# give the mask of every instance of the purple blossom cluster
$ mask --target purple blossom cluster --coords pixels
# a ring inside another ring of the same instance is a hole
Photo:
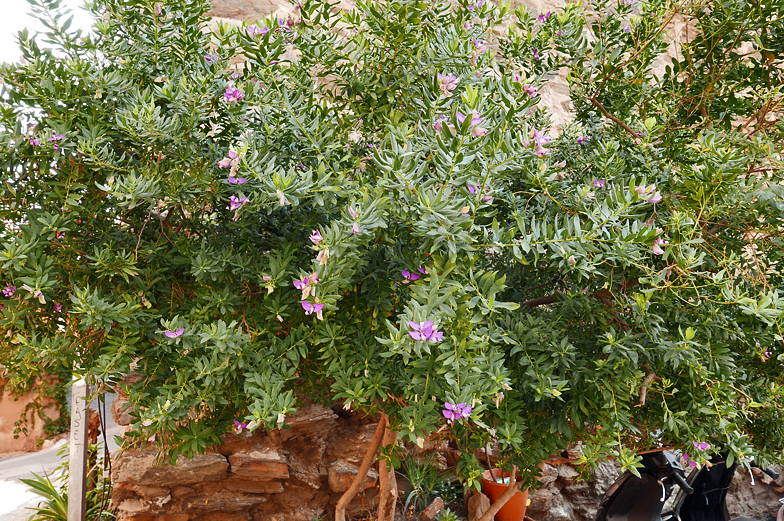
[[[409,335],[415,340],[424,341],[429,341],[437,343],[443,339],[443,332],[437,330],[437,328],[433,326],[433,321],[424,322],[420,324],[409,320],[408,324],[413,331],[409,331]]]
[[[229,104],[236,104],[244,98],[244,94],[243,91],[237,88],[231,83],[226,86],[225,91],[223,95],[225,101]]]
[[[439,86],[439,89],[443,96],[448,98],[452,96],[452,91],[454,91],[458,84],[458,79],[456,76],[448,74],[443,75],[439,73],[437,76],[437,82]]]
[[[462,419],[469,419],[472,411],[472,407],[466,403],[453,404],[449,402],[445,402],[445,407],[442,411],[443,416],[447,419],[447,423],[451,424],[455,421],[458,421]]]
[[[11,284],[12,283],[6,283],[6,288],[3,289],[2,292],[5,297],[9,298],[13,297],[16,290],[16,286]]]

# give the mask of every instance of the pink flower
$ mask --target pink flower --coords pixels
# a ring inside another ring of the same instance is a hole
[[[244,94],[241,90],[236,88],[231,85],[227,85],[223,96],[225,101],[230,104],[235,104],[244,98]]]
[[[688,453],[684,452],[682,457],[684,461],[688,466],[695,467],[697,466],[697,463],[689,457]]]
[[[183,335],[184,331],[184,328],[180,328],[175,331],[167,330],[164,331],[166,337],[173,339],[175,339]]]
[[[249,202],[249,199],[246,197],[237,197],[233,195],[230,198],[230,203],[228,209],[231,210],[237,210]]]
[[[552,13],[549,11],[545,14],[540,14],[537,18],[539,22],[545,22],[550,17]]]
[[[693,441],[693,445],[700,451],[704,451],[710,448],[710,445],[706,442],[699,442]]]
[[[441,411],[449,424],[453,423],[453,421],[458,421],[464,418],[469,419],[473,408],[465,403],[454,404],[447,402],[445,404],[445,409]]]
[[[255,24],[251,24],[246,30],[248,35],[252,38],[255,38],[259,36],[263,36],[268,33],[269,29],[266,27],[259,27]]]
[[[412,329],[408,334],[415,340],[439,342],[443,339],[443,332],[437,331],[437,329],[433,328],[433,321],[424,322],[420,324],[412,321],[407,322]]]
[[[487,49],[487,42],[480,40],[474,39],[473,38],[472,43],[477,53],[480,54],[484,53]]]
[[[360,229],[359,223],[354,222],[352,226],[352,233],[356,234],[357,233],[361,230]]]
[[[62,305],[57,303],[57,302],[52,303],[54,304],[55,311],[56,313],[60,313],[62,309],[63,306]]]
[[[477,125],[482,122],[482,118],[480,117],[480,113],[475,110],[473,110],[471,114],[471,120],[470,125]],[[467,116],[458,111],[457,113],[457,119],[461,124],[466,120]]]
[[[444,97],[451,97],[452,91],[456,88],[458,84],[458,80],[456,76],[452,75],[445,75],[437,74],[438,79],[439,89]]]
[[[162,7],[161,3],[156,3],[154,6],[154,12],[156,16],[161,16],[163,15],[162,11]]]
[[[239,178],[231,176],[228,177],[228,182],[231,184],[238,184],[236,185],[244,184],[247,180],[247,178]]]
[[[40,146],[42,140],[34,138],[32,139],[30,139],[29,143],[34,147]]]
[[[248,426],[247,422],[244,422],[240,423],[239,421],[235,420],[233,421],[235,426],[233,429],[234,433],[238,435],[242,433],[242,431]]]
[[[481,137],[483,136],[487,133],[487,129],[477,126],[472,128],[471,132],[473,136],[477,137]]]
[[[661,237],[657,237],[654,241],[652,248],[652,252],[657,255],[662,255],[665,251],[660,247],[667,245],[669,242]],[[656,230],[661,232],[661,229]]]
[[[594,180],[593,182],[593,186],[600,188],[604,187],[606,180]]]
[[[543,146],[551,142],[551,138],[542,131],[532,128],[532,129],[529,135],[533,141],[535,146],[535,152],[537,156],[542,157],[547,154],[551,150]]]
[[[357,213],[353,208],[352,206],[349,206],[348,211],[352,218],[357,218]]]
[[[523,88],[523,91],[527,93],[530,97],[535,97],[538,93],[538,89],[534,87],[529,84],[524,84],[522,88]]]
[[[304,310],[306,315],[310,315],[315,312],[318,319],[323,320],[322,310],[323,311],[324,304],[318,303],[313,303],[306,301],[302,301],[301,304]]]
[[[654,195],[647,201],[648,203],[655,204],[661,201],[662,200],[662,196],[660,192],[656,191]]]
[[[6,288],[2,290],[3,295],[9,298],[13,297],[14,294],[16,290],[16,286],[9,283],[6,283]]]
[[[313,244],[318,246],[323,239],[323,238],[318,230],[313,230],[309,238]]]
[[[402,270],[402,276],[406,279],[402,282],[405,283],[412,282],[417,280],[420,278],[420,274],[414,273],[407,270]]]

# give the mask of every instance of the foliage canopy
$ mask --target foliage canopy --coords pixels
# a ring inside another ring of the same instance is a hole
[[[541,15],[485,2],[446,4],[419,0],[360,0],[345,13],[326,2],[305,0],[289,18],[207,30],[206,0],[93,0],[89,5],[97,20],[92,35],[72,31],[56,0],[31,0],[50,28],[42,40],[20,33],[25,63],[2,66],[4,89],[0,105],[0,162],[7,177],[0,190],[0,282],[5,290],[0,313],[0,360],[14,389],[23,389],[44,375],[84,375],[97,384],[113,384],[133,370],[142,376],[127,388],[137,408],[134,435],[140,444],[154,433],[172,455],[202,451],[239,422],[266,429],[282,427],[304,397],[389,414],[394,427],[414,443],[444,427],[461,448],[476,448],[496,439],[506,459],[525,470],[577,440],[584,441],[584,463],[614,455],[626,468],[635,465],[637,451],[656,445],[688,447],[696,440],[741,457],[779,458],[784,447],[781,261],[784,190],[781,184],[784,1],[600,0],[589,10],[577,3]],[[555,131],[541,97],[561,71],[567,72],[574,119]],[[464,449],[459,470],[472,484],[482,469],[472,452]],[[688,25],[692,39],[677,46],[667,39],[673,22]]]

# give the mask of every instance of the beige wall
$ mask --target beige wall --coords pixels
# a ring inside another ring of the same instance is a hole
[[[34,427],[29,421],[27,425],[28,435],[20,434],[18,438],[14,438],[15,423],[19,420],[26,406],[35,399],[36,393],[28,393],[17,399],[4,391],[0,396],[0,454],[15,452],[35,450],[37,441],[44,438],[44,423],[36,414]],[[46,411],[50,416],[56,412],[53,407]]]

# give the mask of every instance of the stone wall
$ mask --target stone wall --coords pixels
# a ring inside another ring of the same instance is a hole
[[[127,451],[115,459],[112,470],[114,489],[112,507],[118,509],[118,521],[192,521],[201,519],[251,521],[310,521],[314,519],[333,519],[336,502],[351,484],[374,433],[377,420],[315,405],[304,407],[287,421],[290,429],[255,434],[249,437],[230,435],[224,437],[224,444],[215,447],[209,453],[189,459],[180,457],[175,466],[156,463],[157,452],[153,449]],[[602,495],[620,475],[618,466],[608,463],[601,463],[588,480],[580,480],[578,473],[572,465],[542,463],[542,487],[531,494],[527,516],[534,521],[594,521]],[[747,516],[764,519],[776,513],[779,498],[784,489],[759,472],[753,485],[747,472],[739,471],[731,486],[727,503],[732,516]],[[363,484],[363,490],[346,510],[354,519],[377,508],[378,468],[375,464]],[[454,455],[445,440],[425,443],[425,451],[433,450],[441,452],[437,460],[444,464]],[[112,412],[117,424],[127,425],[132,419],[120,409],[126,402],[121,396],[113,403]],[[402,480],[400,484],[402,497],[406,495],[407,484]],[[420,453],[412,446],[408,452]],[[580,455],[578,449],[568,457]]]
[[[356,476],[358,467],[376,429],[376,419],[348,415],[343,417],[324,407],[312,405],[304,407],[286,422],[292,429],[255,434],[248,438],[231,435],[224,437],[224,444],[216,447],[211,452],[188,459],[180,457],[174,466],[156,464],[157,451],[153,450],[128,450],[115,460],[112,470],[112,480],[114,484],[113,507],[118,509],[118,521],[187,521],[196,519],[262,521],[310,521],[319,516],[330,517],[334,511],[334,505]],[[378,472],[372,468],[363,485],[363,490],[346,511],[354,514],[372,510],[376,505]],[[119,411],[123,401],[117,400],[119,405],[112,410],[117,424],[127,424],[130,418]]]

